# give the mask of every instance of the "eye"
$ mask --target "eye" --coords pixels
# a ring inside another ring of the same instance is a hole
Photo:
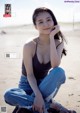
[[[44,22],[40,21],[39,24],[42,24]]]
[[[51,19],[49,19],[46,21],[51,21]]]

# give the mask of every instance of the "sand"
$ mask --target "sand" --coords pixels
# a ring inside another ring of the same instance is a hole
[[[24,26],[20,26],[8,27],[0,28],[0,104],[1,108],[4,107],[6,107],[7,110],[5,111],[8,113],[12,113],[12,111],[14,108],[13,106],[9,106],[9,105],[5,103],[3,96],[6,89],[11,88],[17,87],[18,86],[18,82],[21,74],[21,66],[22,62],[23,46],[25,43],[27,41],[37,36],[37,32],[32,25],[22,25]],[[80,37],[80,26],[76,27],[77,26],[77,24],[73,30],[73,25],[67,24],[61,24],[62,26],[61,28],[66,38],[68,43],[67,43],[66,47],[67,51],[67,56],[64,56],[62,59],[61,65],[60,66],[65,69],[66,75],[66,83],[62,85],[59,91],[54,99],[58,102],[62,104],[64,106],[69,109],[73,109],[77,111],[77,113],[80,113],[80,75]],[[10,53],[10,55],[12,56],[8,57]],[[7,58],[6,56],[7,53]],[[79,23],[78,25],[80,25]]]

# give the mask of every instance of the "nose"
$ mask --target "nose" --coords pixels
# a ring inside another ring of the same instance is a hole
[[[49,26],[47,22],[44,22],[43,26],[44,24],[44,27],[48,27]]]

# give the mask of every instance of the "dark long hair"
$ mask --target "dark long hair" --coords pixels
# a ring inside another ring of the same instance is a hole
[[[58,23],[55,16],[51,10],[45,7],[39,7],[41,8],[36,8],[34,11],[32,18],[34,26],[35,24],[36,26],[36,19],[39,14],[40,13],[44,12],[48,12],[51,16],[53,20],[54,24],[54,25],[58,25]],[[60,39],[62,40],[58,46],[57,47],[64,41],[66,42],[66,41],[61,31],[60,31],[54,36],[54,40],[55,39],[61,40]],[[66,50],[67,49],[63,48],[62,54],[66,55]]]

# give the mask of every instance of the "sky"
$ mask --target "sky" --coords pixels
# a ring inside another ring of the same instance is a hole
[[[58,22],[73,22],[73,18],[75,22],[78,21],[80,22],[80,0],[0,0],[0,27],[4,26],[17,25],[24,24],[28,24],[32,23],[32,15],[34,10],[39,7],[46,7],[51,9],[55,15],[57,19]],[[11,4],[11,17],[3,17],[3,15],[5,12],[5,4]],[[72,2],[69,1],[74,1]]]

